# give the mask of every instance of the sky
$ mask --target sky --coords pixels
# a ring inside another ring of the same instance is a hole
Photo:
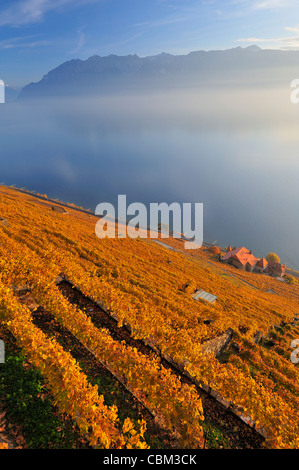
[[[215,50],[249,46],[255,44],[262,48],[299,50],[299,0],[113,0],[0,0],[0,78],[8,85],[19,87],[38,81],[52,69],[67,61],[78,58],[84,60],[93,55],[106,56],[112,54],[121,55],[136,54],[140,57],[154,55],[164,52],[172,54],[185,54],[197,50]]]

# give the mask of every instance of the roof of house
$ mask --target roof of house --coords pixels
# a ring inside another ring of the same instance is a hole
[[[239,248],[232,249],[226,253],[222,258],[223,262],[230,259],[234,259],[244,266],[248,264],[252,267],[256,265],[261,268],[267,272],[277,271],[284,272],[287,266],[273,261],[268,261],[264,258],[257,258],[253,255],[251,251],[250,251],[244,247],[237,247]]]
[[[233,250],[228,251],[223,257],[222,260],[227,260],[231,258],[232,258],[238,261],[244,266],[248,263],[252,266],[254,266],[259,260],[259,258],[257,258],[253,255],[251,251],[250,251],[244,247],[240,247]]]
[[[223,257],[223,258],[221,259],[226,260],[232,257],[233,256],[241,250],[241,248],[237,248],[233,250],[232,249],[228,251],[227,252]]]
[[[268,264],[268,262],[264,257],[262,258],[257,262],[257,266],[263,268],[265,268]]]

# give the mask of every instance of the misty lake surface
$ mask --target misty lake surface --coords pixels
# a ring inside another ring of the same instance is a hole
[[[204,240],[224,246],[245,246],[257,256],[266,256],[269,251],[275,251],[287,265],[299,270],[298,235],[299,231],[299,105],[290,103],[290,91],[287,87],[278,90],[254,89],[192,91],[149,95],[112,96],[94,98],[58,99],[42,102],[20,102],[8,103],[0,105],[1,171],[0,182],[31,190],[94,210],[99,202],[109,202],[117,205],[118,194],[126,194],[128,203],[141,202],[147,205],[151,202],[204,203]]]

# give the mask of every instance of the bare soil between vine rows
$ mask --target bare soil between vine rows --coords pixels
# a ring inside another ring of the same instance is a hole
[[[197,391],[202,401],[205,418],[206,422],[216,425],[229,440],[230,444],[230,448],[239,449],[257,449],[261,448],[264,441],[263,437],[245,423],[229,410],[224,407],[201,389],[197,386]],[[109,315],[94,302],[67,281],[64,280],[57,284],[62,294],[72,303],[76,305],[88,315],[96,327],[103,327],[107,328],[114,339],[120,341],[124,341],[129,345],[136,348],[143,354],[152,354],[152,349],[141,340],[137,340],[133,338],[127,328],[118,326],[117,322],[113,317]],[[191,385],[191,381],[165,360],[161,357],[161,361],[164,367],[169,368],[179,377],[182,383],[186,383]]]

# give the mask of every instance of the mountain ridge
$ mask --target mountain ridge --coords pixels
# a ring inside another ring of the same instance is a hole
[[[184,55],[174,55],[164,52],[156,55],[141,57],[136,54],[132,54],[121,56],[113,54],[106,56],[94,55],[84,60],[80,59],[72,59],[61,64],[44,75],[40,81],[28,83],[21,91],[19,99],[60,95],[72,96],[100,94],[110,92],[119,92],[136,90],[147,91],[194,87],[218,83],[234,84],[251,83],[267,83],[290,82],[295,76],[295,72],[299,71],[299,51],[265,50],[254,45],[244,48],[240,46],[231,49],[206,51],[202,50],[190,52]]]

